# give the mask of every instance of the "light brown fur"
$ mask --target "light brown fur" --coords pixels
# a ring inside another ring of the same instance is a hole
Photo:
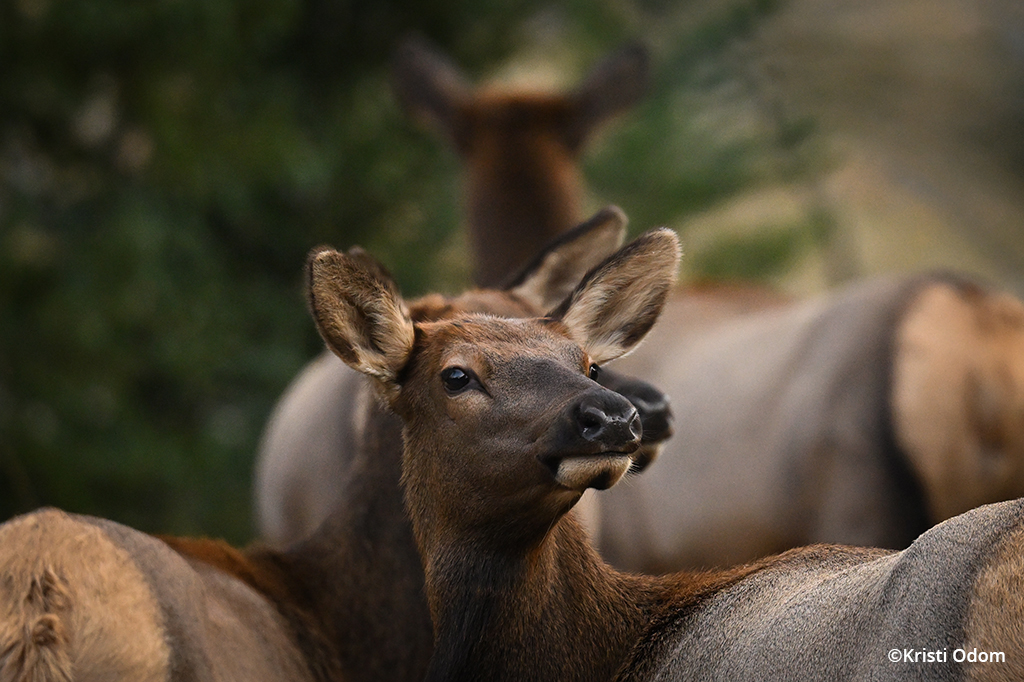
[[[170,647],[166,641],[161,609],[149,585],[126,551],[112,543],[98,528],[84,524],[55,509],[16,519],[0,527],[0,586],[0,679],[4,682],[92,682],[121,680],[162,681],[169,678]]]
[[[1024,679],[1024,602],[1021,598],[1024,593],[1024,529],[1019,529],[1006,538],[996,554],[980,573],[974,586],[965,631],[964,649],[988,652],[1002,652],[1005,656],[1005,662],[972,663],[967,666],[967,678],[979,682],[1012,682]]]
[[[898,328],[893,371],[893,408],[897,439],[921,478],[932,518],[941,520],[988,502],[1024,495],[1024,304],[1007,294],[988,292],[972,286],[955,286],[939,282],[926,287],[916,296]]]
[[[57,510],[43,510],[13,519],[0,526],[0,577],[0,679],[4,682],[109,682],[124,680],[162,682],[284,682],[341,680],[336,650],[323,633],[324,625],[293,589],[294,577],[279,570],[277,557],[256,550],[247,554],[216,541],[167,538],[163,541],[106,520],[67,514]],[[331,601],[319,595],[319,604]]]

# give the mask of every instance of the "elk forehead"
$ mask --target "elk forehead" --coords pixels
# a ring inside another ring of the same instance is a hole
[[[509,364],[521,366],[524,361],[554,360],[559,364],[585,372],[589,364],[589,359],[584,352],[563,330],[559,323],[542,319],[509,319],[483,315],[473,315],[458,320],[423,324],[421,328],[431,348],[436,350],[435,361],[439,367],[473,359],[490,369]]]
[[[528,318],[538,313],[527,302],[507,292],[487,289],[469,290],[455,298],[446,297],[439,294],[429,294],[410,304],[410,313],[413,319],[420,323],[448,320],[485,312],[497,316],[513,318]]]

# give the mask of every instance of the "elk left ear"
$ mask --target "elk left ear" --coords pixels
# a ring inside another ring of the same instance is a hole
[[[609,257],[587,275],[575,290],[548,316],[562,321],[575,341],[599,364],[606,362],[629,352],[638,344],[652,327],[663,307],[669,291],[674,284],[680,256],[680,247],[677,235],[666,227],[647,232]]]
[[[589,270],[599,264],[623,244],[628,219],[622,210],[615,206],[607,206],[583,223],[557,238],[547,246],[505,286],[505,290],[527,301],[539,311],[547,311],[568,296]]]
[[[393,281],[385,269],[362,250],[353,250],[350,255],[329,249],[314,249],[307,261],[308,296],[311,310],[318,330],[328,346],[337,356],[353,368],[381,381],[386,391],[394,385],[399,372],[407,362],[414,343],[414,327],[407,308]]]

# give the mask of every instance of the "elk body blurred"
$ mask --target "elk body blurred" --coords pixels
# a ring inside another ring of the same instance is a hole
[[[729,317],[718,309],[743,293],[726,289],[681,293],[670,298],[662,323],[645,345],[617,366],[640,377],[658,377],[658,386],[672,398],[676,436],[665,445],[652,476],[636,476],[601,499],[598,545],[614,566],[652,572],[713,565],[724,566],[805,544],[823,542],[901,548],[936,523],[977,506],[1024,496],[1024,307],[1018,299],[950,273],[873,278],[812,299],[781,304],[762,297],[766,307]],[[720,317],[699,322],[700,304]]]

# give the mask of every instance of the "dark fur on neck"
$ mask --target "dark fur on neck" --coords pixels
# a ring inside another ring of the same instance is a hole
[[[492,551],[466,545],[449,545],[432,549],[427,556],[427,588],[435,619],[437,639],[426,681],[478,680],[483,670],[491,680],[521,680],[527,672],[531,679],[590,682],[615,679],[617,672],[630,661],[633,647],[651,636],[651,630],[679,615],[680,611],[700,603],[703,597],[763,568],[761,563],[726,572],[681,574],[659,577],[623,574],[602,563],[572,513],[557,523],[537,548],[524,556],[498,555]]]

